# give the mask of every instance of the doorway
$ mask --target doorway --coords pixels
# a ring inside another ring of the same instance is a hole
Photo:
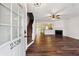
[[[28,21],[27,30],[27,43],[28,45],[31,41],[32,43],[32,30],[33,28],[32,27],[34,19],[33,13],[29,12],[27,14],[29,22]]]

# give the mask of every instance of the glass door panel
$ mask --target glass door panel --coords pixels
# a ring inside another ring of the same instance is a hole
[[[10,8],[9,10],[6,6],[5,8],[1,3],[0,5],[0,24],[10,24]]]
[[[10,41],[10,27],[8,26],[1,26],[0,24],[0,45],[6,42]]]

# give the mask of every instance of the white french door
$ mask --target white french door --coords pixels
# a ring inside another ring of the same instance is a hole
[[[12,41],[12,42],[16,40],[18,40],[23,38],[23,35],[22,35],[23,34],[23,27],[22,27],[23,16],[24,14],[23,14],[23,9],[22,6],[20,6],[20,4],[17,4],[17,3],[3,3],[4,4],[0,3],[0,45],[3,45],[5,43],[10,41]],[[15,43],[15,42],[14,42]],[[12,45],[11,46],[12,46]]]

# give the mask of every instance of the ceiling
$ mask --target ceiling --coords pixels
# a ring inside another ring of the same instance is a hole
[[[29,12],[33,12],[34,16],[34,19],[37,20],[48,20],[49,18],[44,16],[46,16],[46,15],[52,12],[58,12],[59,15],[61,15],[61,19],[68,19],[72,18],[77,17],[79,16],[79,4],[77,3],[40,3],[42,4],[38,7],[36,7],[35,8],[34,3],[27,3],[27,11]],[[64,16],[63,17],[63,15],[64,15]]]

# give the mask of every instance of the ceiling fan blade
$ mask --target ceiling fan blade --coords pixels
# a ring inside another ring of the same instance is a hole
[[[48,17],[52,15],[50,14],[46,14],[48,15],[44,15]]]
[[[55,15],[54,8],[51,10],[49,10],[51,15]]]

